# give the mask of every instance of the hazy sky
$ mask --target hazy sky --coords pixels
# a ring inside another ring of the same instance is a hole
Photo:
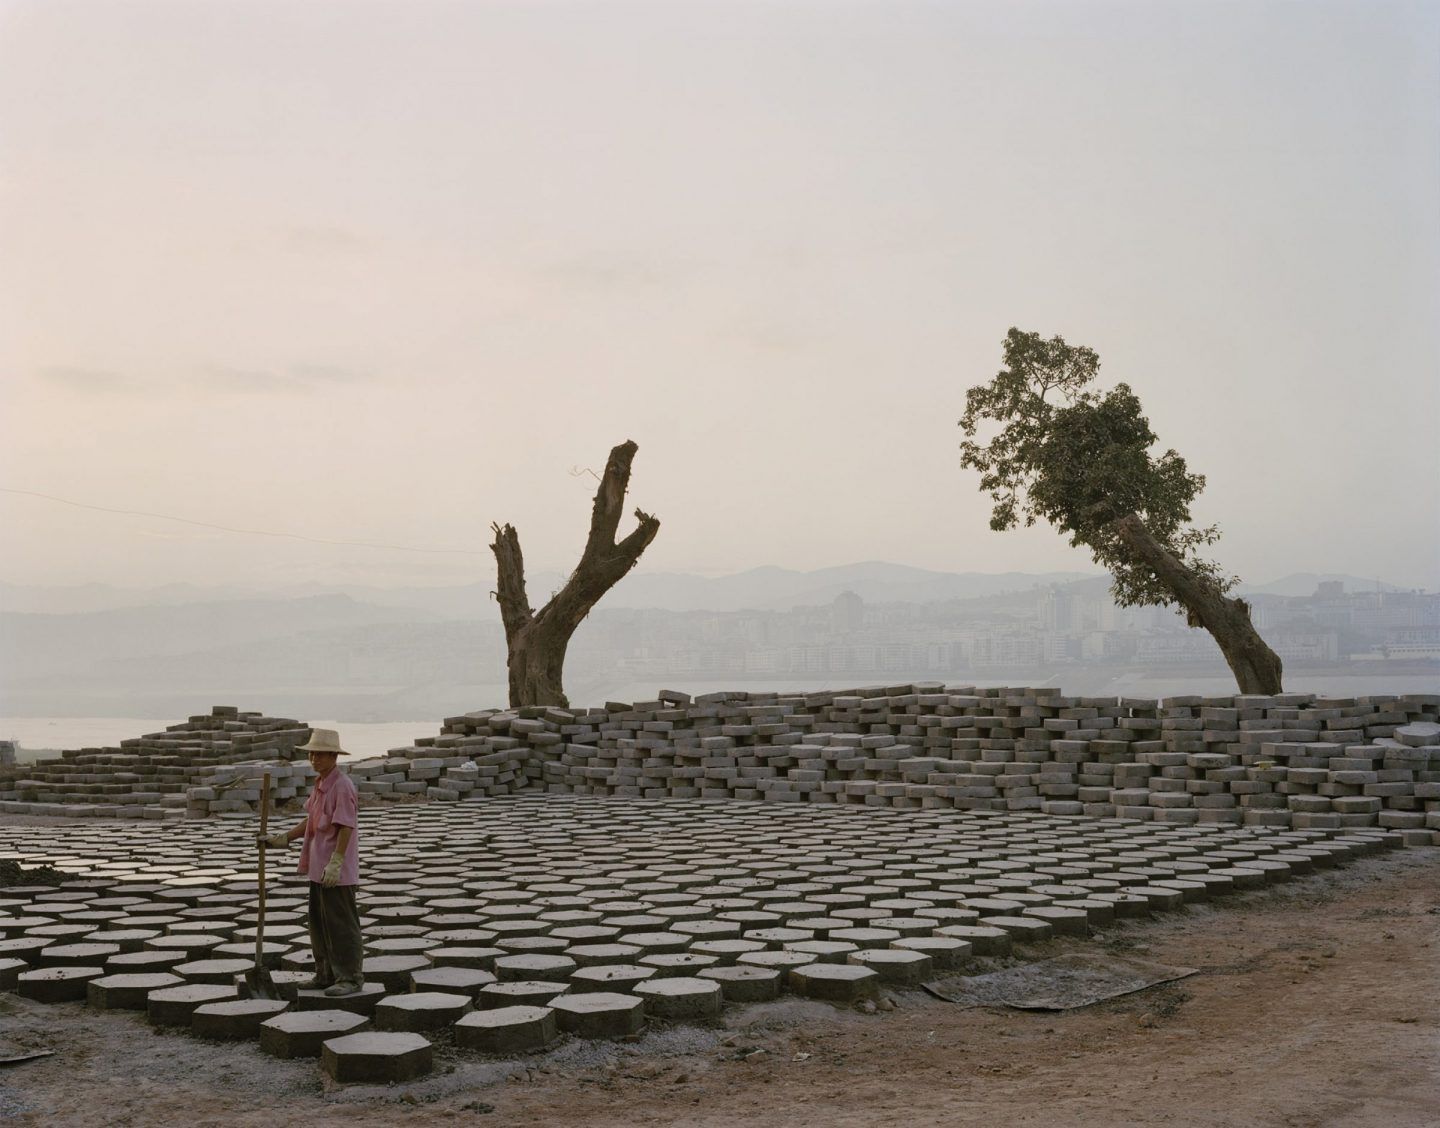
[[[876,558],[949,571],[1088,567],[1052,530],[991,534],[975,478],[957,467],[964,390],[993,376],[1011,324],[1097,348],[1105,381],[1130,381],[1161,438],[1210,479],[1196,517],[1222,523],[1221,562],[1256,583],[1296,570],[1337,571],[1440,587],[1440,4],[1360,2],[590,3],[0,1],[0,485],[92,504],[326,539],[467,550],[474,556],[351,548],[225,533],[0,493],[0,578],[16,582],[457,582],[493,576],[489,522],[513,521],[532,568],[569,570],[583,545],[594,481],[612,444],[639,443],[630,499],[663,521],[642,568],[723,572],[769,563],[804,569]]]

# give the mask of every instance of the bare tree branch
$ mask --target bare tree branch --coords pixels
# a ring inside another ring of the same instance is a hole
[[[506,632],[511,705],[567,704],[561,683],[564,655],[572,634],[600,598],[632,568],[659,531],[659,520],[637,509],[638,527],[616,544],[616,538],[637,444],[628,440],[612,449],[595,495],[589,534],[579,564],[560,590],[536,613],[528,605],[518,536],[512,526],[492,526],[497,536],[493,547],[499,571],[499,598]]]

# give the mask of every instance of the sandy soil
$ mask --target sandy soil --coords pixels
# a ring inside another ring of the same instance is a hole
[[[874,1015],[798,1000],[728,1012],[724,1028],[657,1028],[630,1045],[570,1043],[549,1054],[515,1062],[476,1058],[441,1049],[435,1074],[411,1086],[338,1088],[325,1082],[314,1062],[275,1062],[250,1045],[224,1048],[150,1031],[139,1018],[0,996],[0,1041],[7,1049],[50,1047],[55,1056],[0,1069],[0,1117],[35,1125],[389,1124],[656,1125],[1004,1125],[1336,1126],[1402,1128],[1440,1123],[1440,849],[1396,851],[1319,876],[1114,928],[1090,940],[1036,946],[1032,957],[1078,950],[1123,952],[1202,970],[1197,976],[1078,1011],[1051,1013],[964,1009],[918,994],[892,995]]]

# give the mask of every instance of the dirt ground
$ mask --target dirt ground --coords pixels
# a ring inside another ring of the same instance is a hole
[[[435,1074],[405,1087],[334,1086],[324,1081],[315,1062],[276,1062],[249,1045],[220,1048],[182,1036],[152,1033],[138,1016],[93,1012],[77,1004],[48,1007],[0,995],[0,1049],[50,1048],[54,1056],[0,1069],[0,1118],[35,1125],[227,1125],[336,1124],[675,1125],[1009,1125],[1335,1126],[1390,1128],[1440,1125],[1440,850],[1396,850],[1328,873],[1111,928],[1087,941],[1057,941],[1032,948],[1027,959],[1077,950],[1125,953],[1201,970],[1196,976],[1077,1011],[1057,1013],[964,1009],[918,993],[891,995],[873,1015],[795,999],[728,1012],[723,1028],[656,1028],[631,1045],[571,1042],[547,1055],[502,1062],[439,1049]]]

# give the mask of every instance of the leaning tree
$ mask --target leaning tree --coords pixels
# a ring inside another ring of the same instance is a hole
[[[491,525],[496,537],[492,547],[498,567],[498,598],[507,639],[509,706],[544,705],[569,705],[562,686],[563,663],[570,638],[598,600],[633,567],[658,532],[659,520],[637,509],[638,526],[621,541],[616,537],[637,444],[628,441],[612,449],[595,496],[588,538],[579,563],[562,588],[537,613],[530,607],[526,591],[523,559],[517,531],[510,525]]]
[[[1113,575],[1112,593],[1121,606],[1179,604],[1192,627],[1204,627],[1215,638],[1243,693],[1273,694],[1281,691],[1282,662],[1255,630],[1247,601],[1225,595],[1238,580],[1198,553],[1219,539],[1218,528],[1192,526],[1189,505],[1204,487],[1204,476],[1188,472],[1184,459],[1173,449],[1153,458],[1149,452],[1156,439],[1133,391],[1123,382],[1106,393],[1091,387],[1100,365],[1095,351],[1011,328],[1004,343],[1004,367],[990,383],[968,389],[963,419],[962,466],[979,471],[981,487],[993,500],[990,528],[1001,531],[1044,520],[1085,548]],[[976,436],[994,425],[999,428],[983,445]]]

